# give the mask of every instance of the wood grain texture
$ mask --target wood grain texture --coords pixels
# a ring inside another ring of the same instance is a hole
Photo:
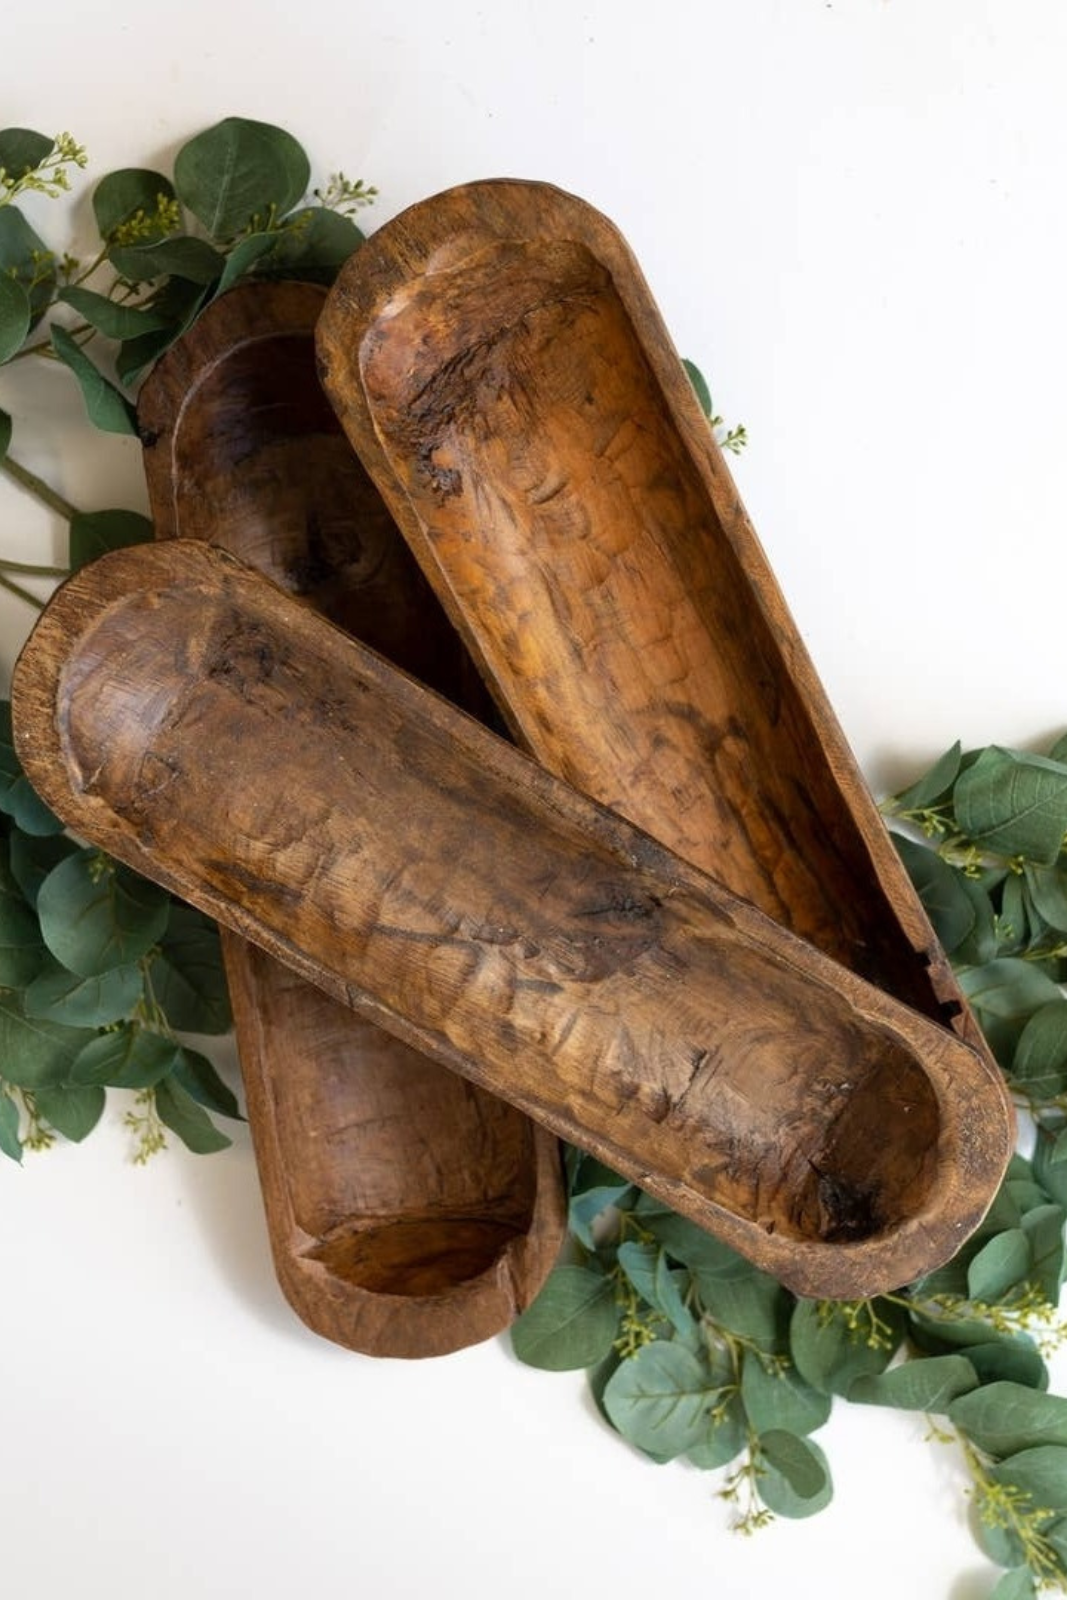
[[[277,1277],[291,1305],[315,1332],[366,1354],[410,1357],[440,1355],[497,1334],[532,1300],[558,1253],[566,1223],[557,1141],[509,1104],[447,1071],[223,928],[223,946],[250,1123]],[[343,433],[316,379],[313,333],[325,291],[310,284],[262,282],[240,287],[213,303],[157,365],[139,396],[139,422],[156,536],[206,539],[229,550],[471,712],[491,715],[491,706],[463,648]]]
[[[579,793],[221,551],[186,540],[117,552],[71,578],[51,602],[18,661],[12,693],[17,744],[29,777],[67,824],[134,868],[165,883],[382,1026],[594,1153],[803,1293],[853,1298],[909,1280],[951,1255],[985,1210],[1003,1167],[1010,1129],[984,1059],[947,1029],[894,999],[786,930],[620,817]]]

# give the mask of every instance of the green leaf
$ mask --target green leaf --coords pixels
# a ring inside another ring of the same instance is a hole
[[[959,774],[962,756],[962,746],[957,740],[919,780],[895,797],[896,805],[901,811],[918,812],[930,809],[949,796]]]
[[[54,139],[36,131],[22,128],[5,128],[0,131],[0,165],[9,188],[12,180],[17,181],[40,166],[53,151]]]
[[[1031,1209],[1024,1217],[1022,1225],[1031,1253],[1031,1264],[1027,1281],[1036,1285],[1051,1306],[1058,1307],[1064,1267],[1064,1228],[1067,1212],[1061,1205],[1049,1204]]]
[[[37,836],[27,834],[18,828],[12,828],[9,839],[11,873],[27,903],[35,909],[40,885],[51,870],[63,859],[77,850],[76,843],[64,834]]]
[[[26,833],[42,837],[60,832],[63,826],[32,788],[23,771],[13,744],[10,702],[0,700],[0,810],[10,816],[18,827]]]
[[[713,412],[713,405],[709,387],[700,369],[690,360],[683,358],[682,365],[691,383],[700,407],[706,418],[710,419]]]
[[[1019,1566],[1003,1574],[990,1593],[989,1600],[1033,1600],[1036,1595],[1034,1580],[1029,1568],[1025,1566]]]
[[[66,330],[53,325],[51,332],[52,345],[57,356],[73,373],[79,384],[88,415],[93,424],[102,431],[123,434],[136,434],[136,420],[134,408],[115,386],[110,383],[84,353]]]
[[[618,1263],[630,1281],[649,1306],[661,1313],[683,1339],[692,1342],[697,1339],[697,1324],[692,1314],[686,1307],[670,1269],[666,1252],[655,1244],[629,1240],[619,1246],[617,1257]]]
[[[293,137],[276,126],[231,116],[192,139],[178,153],[174,167],[176,191],[183,204],[198,218],[212,238],[228,241],[246,229],[264,226],[275,215],[281,217],[295,206],[307,188],[311,170],[305,152]]]
[[[1067,765],[1057,761],[991,745],[958,780],[954,793],[956,815],[962,831],[978,844],[1007,856],[1019,856],[1038,864],[1051,865],[1059,854],[1067,828]]]
[[[1044,1361],[1036,1347],[1023,1339],[1001,1339],[982,1344],[974,1344],[966,1346],[966,1357],[976,1371],[980,1384],[989,1385],[999,1381],[1006,1381],[1038,1390],[1046,1390],[1048,1383],[1048,1372]]]
[[[606,1207],[622,1201],[633,1190],[631,1183],[588,1154],[574,1151],[574,1164],[570,1198],[568,1223],[570,1230],[588,1250],[594,1250],[593,1223]]]
[[[97,976],[79,977],[56,962],[31,982],[24,993],[24,1005],[27,1015],[79,1027],[103,1026],[126,1017],[142,997],[143,977],[137,965],[115,967]]]
[[[911,1359],[880,1374],[861,1375],[849,1386],[848,1397],[852,1402],[936,1413],[945,1411],[956,1397],[974,1390],[979,1381],[977,1372],[968,1357],[954,1354]]]
[[[10,204],[0,208],[0,276],[14,278],[29,296],[33,321],[37,321],[50,304],[56,280],[53,254],[15,206]]]
[[[213,1035],[227,1033],[233,1025],[217,927],[211,920],[190,906],[174,901],[168,924],[151,967],[151,979],[154,995],[171,1028],[177,1031]]]
[[[32,307],[27,292],[15,278],[0,275],[0,364],[9,361],[22,346],[30,329],[32,318]]]
[[[252,233],[238,242],[229,254],[216,292],[221,295],[265,257],[275,250],[281,237],[278,232]]]
[[[21,1164],[23,1156],[23,1147],[19,1136],[20,1118],[19,1109],[11,1096],[0,1087],[0,1153]]]
[[[747,1277],[759,1271],[749,1261],[710,1234],[647,1195],[641,1195],[634,1209],[644,1228],[656,1238],[676,1261],[694,1270],[725,1277]]]
[[[1031,1496],[1034,1507],[1059,1512],[1067,1510],[1067,1447],[1049,1444],[1025,1449],[1004,1459],[989,1469],[988,1474],[993,1482],[1013,1485]]]
[[[8,452],[12,435],[13,424],[10,414],[0,408],[0,462],[4,459]]]
[[[103,1112],[106,1098],[105,1091],[101,1088],[71,1084],[59,1084],[54,1086],[39,1088],[36,1092],[37,1110],[54,1129],[68,1139],[78,1143],[87,1136],[97,1124]]]
[[[739,1395],[735,1394],[724,1405],[718,1404],[708,1418],[707,1432],[687,1453],[687,1460],[699,1470],[714,1470],[734,1460],[744,1448],[747,1438],[746,1417]]]
[[[719,1396],[720,1387],[712,1387],[707,1366],[691,1351],[676,1341],[656,1340],[641,1347],[633,1357],[622,1362],[604,1390],[604,1407],[616,1429],[636,1447],[666,1460],[694,1449],[707,1437],[710,1413]]]
[[[1051,1198],[1059,1203],[1067,1205],[1067,1129],[1053,1130],[1038,1125],[1032,1161],[1035,1177]]]
[[[776,1428],[759,1437],[759,1454],[762,1471],[758,1481],[759,1496],[768,1508],[777,1514],[796,1519],[809,1516],[824,1508],[832,1498],[832,1484],[826,1457],[817,1444]]]
[[[988,1304],[996,1303],[1012,1288],[1026,1279],[1031,1263],[1030,1243],[1022,1228],[1007,1230],[994,1236],[978,1251],[969,1264],[967,1275],[967,1293],[971,1300]]]
[[[277,235],[278,245],[266,264],[266,276],[298,276],[301,280],[331,284],[344,263],[364,243],[365,235],[351,219],[325,207],[315,206],[292,213],[284,229]]]
[[[21,893],[7,862],[8,848],[6,841],[0,843],[0,989],[20,989],[33,980],[40,971],[46,957],[37,920]],[[0,1062],[0,1078],[4,1072]]]
[[[214,1126],[206,1112],[173,1077],[167,1077],[157,1085],[155,1091],[155,1106],[161,1121],[195,1154],[215,1153],[231,1146],[232,1140]]]
[[[121,304],[106,296],[78,286],[69,286],[60,290],[56,298],[69,305],[91,326],[110,339],[123,340],[159,330],[167,325],[165,318],[151,308]]]
[[[890,1346],[872,1345],[864,1331],[850,1331],[847,1319],[831,1302],[799,1300],[793,1311],[790,1326],[790,1353],[799,1373],[813,1387],[822,1393],[847,1395],[854,1381],[862,1375],[882,1373],[888,1365],[902,1337],[904,1312],[882,1301],[873,1302],[880,1316],[892,1329]]]
[[[932,850],[896,834],[893,841],[944,949],[949,954],[956,950],[974,929],[976,917],[975,904],[965,888],[962,876]]]
[[[84,977],[96,976],[118,966],[127,966],[139,960],[163,936],[171,904],[167,892],[120,865],[116,865],[90,847],[61,861],[41,884],[37,907],[43,939],[57,960],[70,971]]]
[[[78,511],[70,522],[69,561],[71,571],[75,571],[111,550],[151,542],[153,535],[153,525],[148,518],[139,513],[126,510],[117,509],[86,513]]]
[[[174,199],[174,189],[169,179],[162,174],[148,169],[124,168],[107,174],[93,191],[92,203],[98,229],[103,239],[110,240],[117,229],[141,213],[141,225],[149,234],[161,232],[159,201]]]
[[[70,1077],[76,1084],[106,1086],[135,1090],[156,1087],[173,1069],[182,1048],[177,1043],[158,1033],[135,1024],[123,1024],[120,1028],[93,1037],[80,1051],[71,1066]]]
[[[1018,1039],[1010,1069],[1011,1078],[1035,1101],[1048,1101],[1067,1090],[1067,1000],[1057,998],[1040,1007],[1029,1017]]]
[[[953,1401],[947,1413],[951,1422],[970,1438],[979,1449],[994,1457],[1004,1458],[1035,1446],[1053,1444],[1067,1448],[1067,1399],[1013,1382],[1003,1381],[985,1385]]]
[[[732,1332],[752,1341],[764,1352],[770,1353],[785,1347],[792,1301],[787,1291],[772,1277],[755,1269],[745,1277],[724,1275],[698,1268],[693,1272],[702,1306],[719,1322]]]
[[[92,1036],[88,1031],[26,1017],[18,995],[9,991],[0,993],[0,1077],[17,1086],[34,1090],[69,1080],[76,1056]]]
[[[1025,878],[1033,904],[1046,923],[1060,933],[1067,933],[1067,873],[1060,867],[1041,867],[1026,865]]]
[[[152,305],[166,320],[166,326],[157,332],[144,334],[122,343],[115,360],[117,376],[125,384],[133,384],[148,366],[156,361],[189,327],[210,295],[207,288],[176,277],[164,280],[162,286],[154,291],[151,300]]]
[[[112,246],[108,252],[109,262],[121,278],[134,285],[174,276],[196,286],[203,287],[216,283],[225,269],[225,257],[205,240],[193,236],[177,235],[142,245]]]
[[[223,1082],[211,1061],[205,1055],[184,1046],[178,1052],[173,1072],[173,1078],[196,1102],[207,1110],[240,1120],[241,1114],[237,1100],[232,1090]]]
[[[1061,996],[1056,983],[1030,961],[1011,957],[1002,957],[974,968],[966,968],[957,973],[960,986],[968,999],[989,1042],[1001,1062],[1010,1064],[1026,1023],[1033,1012]]]
[[[791,1366],[770,1373],[755,1352],[746,1350],[743,1358],[741,1396],[745,1412],[754,1431],[758,1433],[779,1427],[793,1434],[805,1435],[822,1426],[830,1415],[832,1404],[830,1396],[815,1389]]]
[[[512,1344],[518,1358],[527,1364],[547,1370],[568,1370],[593,1366],[605,1358],[613,1343],[618,1323],[618,1309],[611,1280],[585,1267],[567,1264],[554,1269],[534,1302],[516,1321],[512,1329]]]

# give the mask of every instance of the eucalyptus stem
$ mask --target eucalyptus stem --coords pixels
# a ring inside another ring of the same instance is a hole
[[[56,512],[68,522],[72,521],[78,514],[77,509],[41,478],[13,459],[9,454],[0,459],[0,470],[10,477],[45,505]]]
[[[0,571],[4,571],[29,576],[65,578],[69,575],[69,569],[58,566],[41,564],[27,563],[4,557],[0,559]]]

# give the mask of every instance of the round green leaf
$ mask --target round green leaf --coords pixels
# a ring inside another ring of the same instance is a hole
[[[1004,1573],[995,1585],[989,1596],[989,1600],[1033,1600],[1037,1593],[1029,1566],[1018,1566]]]
[[[606,1357],[614,1342],[619,1316],[611,1280],[585,1267],[568,1264],[555,1268],[531,1306],[517,1319],[512,1329],[512,1341],[516,1356],[527,1364],[547,1370],[567,1370],[594,1366]]]
[[[106,1097],[104,1089],[72,1084],[60,1084],[50,1087],[42,1087],[36,1091],[37,1110],[55,1130],[71,1141],[79,1142],[87,1136],[98,1123],[104,1109]]]
[[[140,225],[148,235],[161,232],[159,202],[174,199],[174,189],[169,179],[162,174],[148,169],[126,168],[107,174],[94,189],[92,200],[94,214],[101,237],[108,241],[118,228],[141,213]]]
[[[800,1438],[784,1430],[772,1430],[759,1437],[759,1456],[762,1469],[758,1482],[758,1494],[771,1512],[794,1519],[805,1518],[823,1509],[832,1497],[832,1483],[826,1458],[820,1447],[810,1440]]]
[[[120,1028],[96,1036],[83,1046],[71,1065],[70,1078],[76,1084],[106,1086],[135,1090],[155,1087],[170,1073],[180,1053],[180,1045],[156,1032],[131,1024],[125,1024]]]
[[[948,1408],[948,1418],[983,1451],[994,1457],[1007,1457],[1035,1446],[1052,1444],[1067,1448],[1067,1398],[1039,1391],[1015,1382],[1002,1381],[988,1384],[954,1400]]]
[[[211,1035],[226,1033],[233,1024],[218,932],[214,923],[200,912],[179,902],[173,902],[166,930],[151,968],[152,987],[157,1001],[171,1028],[178,1031]]]
[[[713,1470],[731,1462],[740,1454],[745,1445],[747,1437],[746,1415],[739,1396],[735,1393],[722,1408],[717,1404],[707,1421],[707,1432],[687,1453],[687,1460],[699,1470]]]
[[[105,510],[91,513],[77,512],[70,522],[69,547],[69,564],[72,572],[109,551],[148,542],[153,539],[153,525],[148,518],[139,513],[125,510]]]
[[[30,329],[32,317],[31,306],[27,292],[15,278],[0,275],[0,363],[7,362],[22,346]]]
[[[832,1400],[830,1396],[813,1388],[792,1366],[770,1371],[752,1350],[746,1350],[742,1369],[741,1396],[745,1412],[754,1431],[760,1433],[777,1427],[799,1435],[807,1434],[822,1426],[830,1415]]]
[[[83,977],[93,977],[118,966],[134,964],[160,939],[167,925],[170,903],[167,892],[90,849],[85,849],[59,863],[40,886],[37,907],[42,935],[53,955],[66,969]]]
[[[67,1081],[78,1053],[92,1036],[88,1031],[26,1017],[18,997],[12,992],[0,992],[0,1057],[3,1078],[19,1087],[32,1089]]]
[[[1034,906],[1042,919],[1059,933],[1067,933],[1067,873],[1062,866],[1048,867],[1036,867],[1028,864],[1025,874],[1025,880]]]
[[[871,1344],[863,1329],[851,1331],[845,1317],[828,1302],[799,1300],[793,1310],[789,1332],[791,1356],[800,1375],[813,1387],[821,1393],[846,1395],[855,1379],[862,1375],[880,1373],[887,1367],[902,1337],[903,1312],[881,1301],[875,1302],[879,1315],[892,1329],[890,1346]]]
[[[79,1027],[104,1026],[127,1016],[142,997],[143,977],[138,965],[116,967],[92,977],[79,977],[55,962],[31,982],[24,993],[24,1005],[27,1015]]]
[[[1035,1346],[1022,1340],[998,1339],[983,1344],[967,1345],[966,1356],[977,1374],[980,1384],[989,1386],[999,1381],[1007,1381],[1041,1391],[1048,1388],[1048,1371],[1042,1356]]]
[[[11,873],[27,903],[35,909],[40,885],[51,870],[68,855],[75,853],[77,846],[66,834],[39,836],[28,834],[16,827],[10,831],[9,844]]]
[[[880,1374],[862,1375],[854,1380],[848,1391],[848,1399],[853,1402],[942,1414],[957,1396],[973,1391],[978,1383],[978,1375],[969,1358],[962,1355],[947,1354],[923,1358],[913,1358]]]
[[[1020,1034],[1011,1065],[1011,1077],[1036,1101],[1053,1099],[1067,1088],[1067,1000],[1057,998],[1046,1003],[1032,1014]]]
[[[56,280],[52,254],[42,239],[26,221],[18,207],[10,204],[0,208],[0,276],[15,278],[29,295],[32,319],[35,323],[50,303]]]
[[[632,1358],[623,1361],[604,1389],[604,1409],[619,1432],[635,1446],[664,1460],[695,1449],[708,1435],[710,1414],[720,1396],[721,1386],[712,1384],[707,1365],[678,1341],[656,1340],[642,1346]]]
[[[331,284],[344,263],[364,243],[365,235],[351,219],[322,206],[315,206],[293,213],[284,229],[276,236],[278,243],[266,266],[268,276],[299,276],[302,280]]]
[[[54,141],[51,137],[32,130],[21,128],[7,128],[0,130],[0,164],[7,186],[23,177],[41,165],[51,153],[54,147]]]
[[[1067,1510],[1067,1447],[1049,1444],[1028,1448],[1003,1459],[989,1470],[989,1477],[996,1483],[1013,1485],[1031,1496],[1033,1507],[1062,1513]]]
[[[182,203],[197,217],[212,238],[226,242],[245,230],[265,225],[273,215],[283,216],[297,204],[306,190],[311,172],[307,158],[299,143],[283,129],[264,123],[231,116],[192,139],[178,152],[174,169],[176,191]]]
[[[155,1088],[155,1106],[161,1121],[180,1138],[184,1145],[195,1154],[216,1153],[231,1146],[231,1139],[214,1126],[206,1112],[172,1076],[161,1081]]]

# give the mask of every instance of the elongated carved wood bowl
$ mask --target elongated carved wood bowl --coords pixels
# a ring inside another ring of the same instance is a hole
[[[616,814],[584,796],[220,550],[188,540],[115,552],[70,579],[43,614],[17,665],[13,689],[17,746],[31,780],[69,826],[140,871],[176,890],[381,1026],[588,1149],[806,1294],[853,1297],[909,1280],[949,1255],[985,1211],[1003,1168],[1011,1127],[989,1063],[947,1028],[893,998],[785,929]]]
[[[411,1357],[441,1354],[497,1334],[532,1299],[557,1255],[566,1216],[556,1141],[512,1106],[438,1066],[230,931],[222,934],[249,1115],[276,1273],[290,1303],[308,1325],[333,1341],[370,1354]],[[337,423],[316,379],[313,334],[325,291],[312,285],[259,283],[236,289],[213,304],[159,363],[141,391],[138,410],[156,536],[205,538],[228,549],[469,710],[488,709],[484,691],[462,647]],[[287,788],[293,777],[278,771],[272,781]]]

